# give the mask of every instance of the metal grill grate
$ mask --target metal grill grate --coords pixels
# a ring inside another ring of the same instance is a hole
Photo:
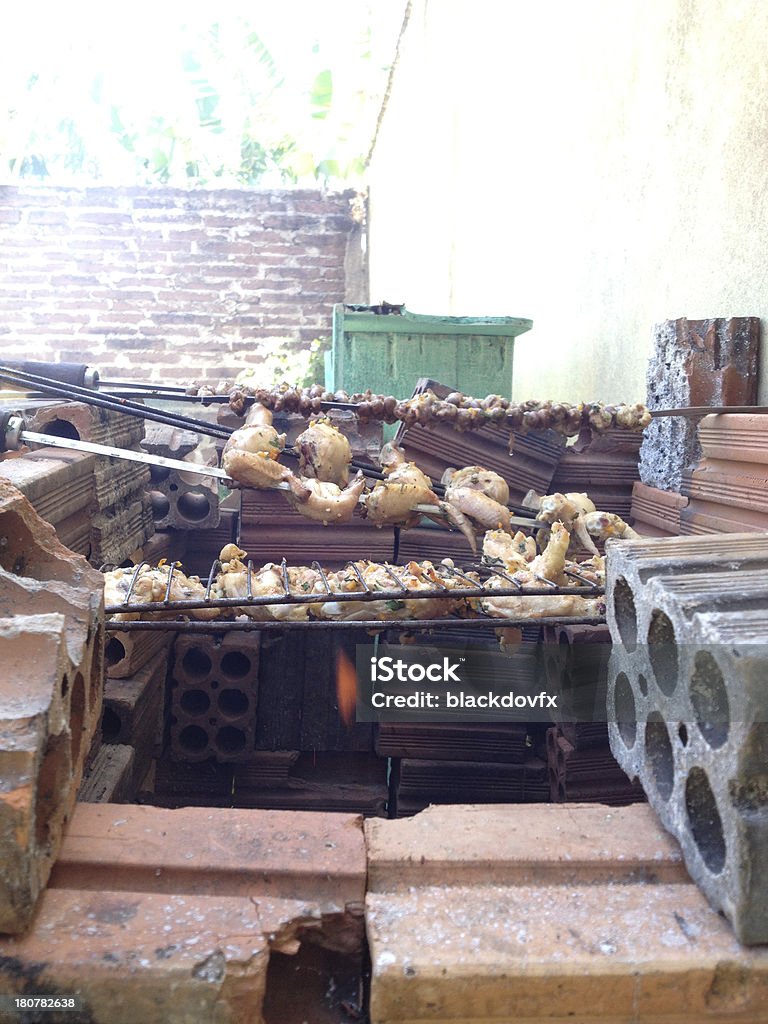
[[[577,582],[572,586],[562,587],[535,573],[539,586],[524,585],[498,565],[487,561],[465,567],[467,571],[442,564],[434,567],[437,577],[434,587],[413,590],[397,572],[398,566],[381,565],[393,582],[393,589],[372,589],[366,581],[358,565],[351,560],[346,566],[355,576],[360,588],[353,591],[340,591],[332,587],[326,571],[316,560],[310,566],[317,572],[323,587],[323,592],[300,594],[291,592],[288,563],[284,557],[279,566],[283,593],[255,596],[252,591],[252,573],[256,572],[250,559],[247,564],[245,596],[230,598],[215,598],[210,595],[221,565],[216,559],[211,566],[203,599],[170,600],[176,566],[170,563],[164,599],[158,602],[130,602],[136,583],[146,562],[140,563],[135,570],[123,602],[105,607],[106,616],[128,612],[138,615],[140,619],[106,621],[107,630],[170,629],[197,632],[219,631],[223,629],[326,629],[379,627],[420,629],[455,623],[505,626],[530,623],[532,619],[508,620],[477,614],[477,618],[465,618],[455,615],[432,619],[376,619],[361,621],[312,620],[302,621],[182,621],[171,619],[142,619],[143,615],[161,614],[168,616],[202,608],[242,609],[267,605],[316,604],[329,600],[336,602],[369,602],[395,600],[424,600],[449,596],[457,599],[480,598],[489,594],[483,587],[483,581],[493,577],[501,578],[510,584],[493,590],[493,597],[565,595],[595,597],[604,595],[604,588],[575,569],[565,570],[565,574]],[[602,617],[553,617],[535,619],[539,624],[572,623],[594,624],[605,621]],[[449,586],[445,579],[466,581],[465,587]],[[471,570],[480,576],[479,584],[467,572]]]

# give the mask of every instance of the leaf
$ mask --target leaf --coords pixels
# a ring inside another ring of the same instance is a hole
[[[313,118],[323,118],[327,116],[331,105],[333,94],[333,90],[332,73],[330,69],[323,70],[316,76],[310,91],[310,102],[318,109],[312,113]]]

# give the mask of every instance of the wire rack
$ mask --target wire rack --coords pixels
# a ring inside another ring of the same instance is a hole
[[[532,624],[601,624],[605,617],[526,617],[503,619],[476,613],[471,619],[454,614],[433,618],[331,620],[319,619],[293,620],[190,620],[182,618],[188,612],[204,607],[246,615],[249,608],[298,604],[319,604],[325,602],[396,602],[442,598],[461,599],[510,596],[525,597],[566,595],[585,597],[600,597],[605,589],[577,569],[565,569],[564,574],[575,581],[572,586],[562,586],[534,573],[537,585],[521,583],[492,560],[466,566],[466,570],[443,564],[435,568],[434,587],[415,589],[408,586],[397,570],[405,568],[377,562],[392,581],[391,589],[372,588],[356,562],[345,563],[359,589],[341,591],[333,587],[326,571],[316,560],[310,565],[317,574],[323,590],[297,594],[291,587],[288,562],[283,558],[279,566],[282,592],[266,595],[253,593],[252,578],[256,570],[249,559],[244,573],[246,584],[244,597],[220,598],[212,596],[214,583],[223,566],[218,558],[211,566],[203,598],[188,600],[173,600],[171,596],[177,567],[169,562],[164,598],[160,601],[140,603],[132,600],[137,582],[147,562],[136,565],[124,600],[105,608],[107,631],[166,630],[189,632],[212,632],[256,629],[263,630],[303,629],[316,630],[361,629],[428,629],[455,624],[503,627]],[[492,591],[485,590],[483,582],[494,577],[504,582]],[[110,615],[127,613],[140,616],[129,620],[109,619]],[[478,573],[480,581],[469,575],[469,571]]]

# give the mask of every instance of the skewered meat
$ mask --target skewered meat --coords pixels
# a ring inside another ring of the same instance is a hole
[[[298,497],[296,491],[286,492],[285,497],[295,510],[306,517],[321,522],[326,526],[331,522],[335,523],[346,522],[351,519],[355,508],[365,487],[365,479],[361,471],[342,489],[336,484],[315,479],[304,479],[300,482],[305,489],[306,496]]]
[[[282,482],[293,483],[294,476],[289,469],[277,461],[285,446],[286,434],[278,434],[272,423],[272,413],[258,403],[250,408],[244,427],[234,431],[224,446],[222,457],[222,467],[232,479],[258,488],[267,489],[278,487]]]
[[[441,400],[429,389],[409,399],[400,401],[391,396],[376,395],[370,391],[349,395],[344,391],[331,392],[317,384],[302,388],[292,388],[285,384],[270,388],[254,387],[242,382],[239,386],[229,387],[230,407],[239,415],[250,397],[269,409],[298,411],[305,415],[317,415],[325,404],[341,403],[356,405],[361,419],[393,423],[399,420],[409,426],[418,423],[428,427],[435,422],[449,423],[460,431],[479,428],[488,424],[507,427],[516,431],[553,429],[564,436],[576,435],[584,428],[600,431],[617,428],[640,432],[651,422],[651,414],[644,405],[609,405],[597,402],[573,405],[569,403],[531,400],[518,405],[496,394],[479,399],[456,392]],[[209,395],[220,390],[205,386],[191,393]]]
[[[327,419],[312,420],[308,428],[297,437],[296,442],[300,457],[300,473],[305,478],[315,478],[320,481],[332,483],[341,488],[346,487],[349,479],[349,464],[352,458],[351,446],[346,436]]]
[[[391,525],[414,526],[419,520],[421,513],[413,510],[416,505],[434,506],[436,512],[440,512],[440,500],[431,489],[431,480],[412,462],[406,461],[403,451],[391,443],[383,445],[380,456],[380,465],[387,476],[386,480],[377,482],[372,490],[363,500],[367,516],[377,526]]]
[[[106,606],[121,605],[128,599],[128,605],[163,602],[167,599],[173,602],[205,599],[206,590],[197,576],[188,577],[174,565],[169,565],[162,559],[156,568],[147,565],[118,568],[104,573],[104,598]],[[219,609],[207,607],[196,609],[187,609],[186,613],[197,619],[208,620],[218,617]],[[112,618],[123,621],[139,618],[139,613],[126,611],[112,614]],[[176,617],[177,611],[146,613],[154,617]]]
[[[510,511],[507,507],[490,497],[482,491],[463,486],[461,487],[450,487],[446,490],[445,497],[446,503],[459,511],[464,516],[470,519],[479,532],[495,529],[511,534]]]
[[[435,618],[446,616],[456,612],[463,601],[448,594],[431,598],[410,599],[404,591],[402,596],[379,601],[326,601],[318,609],[319,617],[340,620]],[[441,573],[431,562],[409,562],[405,567],[384,565],[367,561],[360,561],[355,564],[366,586],[372,591],[399,591],[398,579],[411,591],[440,589],[448,591],[468,586],[467,582],[445,571]],[[329,576],[329,583],[334,593],[363,593],[365,588],[355,569],[350,566]]]
[[[496,472],[477,466],[470,466],[460,469],[446,469],[441,480],[447,489],[460,488],[470,488],[481,492],[502,505],[507,505],[509,501],[509,487],[506,481]]]

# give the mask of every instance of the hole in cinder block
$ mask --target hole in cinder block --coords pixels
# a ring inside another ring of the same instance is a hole
[[[221,658],[221,669],[224,674],[231,678],[240,679],[248,675],[252,667],[251,659],[246,655],[240,651],[229,651]]]
[[[623,643],[628,651],[634,651],[637,645],[637,616],[633,593],[628,583],[624,577],[618,577],[613,590],[614,614],[617,626]]]
[[[652,614],[648,632],[649,655],[656,680],[661,690],[667,695],[671,695],[675,690],[678,679],[678,652],[673,624],[667,615],[659,609],[655,609]]]
[[[47,741],[37,780],[35,807],[35,837],[38,846],[46,846],[51,839],[51,824],[61,800],[69,785],[71,768],[70,754],[71,744],[65,731],[56,736],[50,736]]]
[[[243,750],[246,746],[246,737],[243,731],[232,726],[224,726],[217,732],[215,740],[216,746],[222,753],[233,754]]]
[[[685,788],[685,805],[692,834],[698,850],[708,869],[714,874],[721,873],[725,864],[726,850],[722,822],[706,772],[698,766],[694,766],[689,772]]]
[[[70,685],[68,676],[65,674],[62,680],[60,690],[62,698],[66,697],[69,691],[69,687]]]
[[[729,732],[729,704],[726,686],[720,669],[714,657],[708,651],[698,651],[694,660],[694,670],[689,683],[689,691],[698,727],[710,747],[717,749],[726,742]]]
[[[184,671],[190,678],[203,678],[211,672],[212,664],[211,659],[207,653],[199,648],[192,647],[184,653],[181,665]]]
[[[615,679],[614,688],[614,702],[617,726],[622,739],[628,748],[632,748],[636,740],[636,707],[631,685],[626,673],[620,672]]]
[[[666,723],[658,712],[652,712],[647,721],[645,731],[645,738],[646,756],[656,788],[659,794],[665,801],[669,799],[672,793],[674,785],[674,759],[672,747]]]
[[[70,702],[71,759],[73,766],[77,764],[80,755],[85,721],[85,681],[81,672],[77,672],[72,687]]]
[[[208,734],[204,729],[196,725],[188,725],[183,728],[179,734],[178,741],[181,748],[191,753],[198,753],[204,750],[208,744]]]
[[[116,711],[111,707],[105,705],[102,713],[101,728],[102,739],[104,743],[111,744],[116,743],[122,728],[122,721]]]
[[[679,723],[677,731],[680,741],[683,746],[687,746],[689,741],[688,729],[685,723]]]
[[[167,497],[159,491],[151,491],[149,494],[153,517],[158,520],[164,519],[170,513],[170,503]]]
[[[150,477],[152,482],[159,483],[167,480],[171,473],[171,469],[164,466],[150,465]]]
[[[125,646],[121,640],[114,636],[110,638],[105,647],[105,658],[107,667],[110,668],[116,665],[126,657],[126,650]]]
[[[197,715],[204,714],[210,707],[211,702],[210,697],[206,692],[200,689],[190,689],[184,691],[181,695],[179,702],[182,709],[187,713],[191,715]]]
[[[226,688],[221,690],[218,696],[218,707],[221,712],[228,716],[239,716],[247,712],[250,703],[247,695],[240,690],[232,688]]]
[[[648,691],[648,684],[645,677],[642,673],[638,675],[638,686],[642,695],[647,697]]]
[[[177,509],[186,519],[196,522],[204,520],[211,513],[211,506],[210,501],[206,495],[199,492],[190,491],[184,493],[178,498],[177,505]]]
[[[45,423],[42,429],[45,433],[59,437],[74,440],[80,440],[80,435],[73,422],[57,417]]]

